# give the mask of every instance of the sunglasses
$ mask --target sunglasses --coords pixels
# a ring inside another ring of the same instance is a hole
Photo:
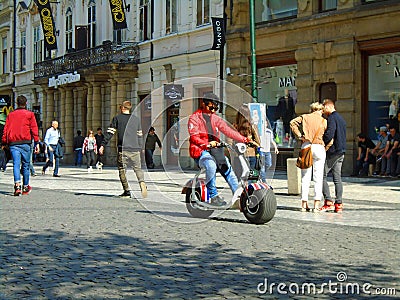
[[[210,102],[207,106],[210,111],[216,111],[220,108],[219,107],[218,103],[214,103]]]

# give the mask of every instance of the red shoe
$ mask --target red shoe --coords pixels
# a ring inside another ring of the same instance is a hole
[[[24,186],[22,191],[22,195],[28,195],[32,190],[31,186],[29,185],[25,186]]]
[[[335,207],[333,202],[329,200],[325,200],[324,203],[325,204],[321,207],[320,207],[318,211],[320,212],[333,211],[334,211]]]
[[[343,205],[341,202],[340,204],[336,203],[334,204],[335,210],[334,208],[335,213],[342,213],[343,209]]]

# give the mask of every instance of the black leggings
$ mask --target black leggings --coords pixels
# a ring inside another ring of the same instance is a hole
[[[90,166],[94,166],[96,162],[96,159],[94,150],[88,150],[90,151],[86,151],[86,153],[87,167],[88,169]]]

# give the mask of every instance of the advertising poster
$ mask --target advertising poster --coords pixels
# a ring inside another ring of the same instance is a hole
[[[250,103],[248,104],[252,121],[253,124],[258,130],[261,142],[261,146],[266,149],[266,145],[263,145],[266,141],[265,133],[267,124],[266,119],[266,104],[264,103]]]

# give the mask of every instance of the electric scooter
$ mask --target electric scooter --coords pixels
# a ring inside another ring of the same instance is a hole
[[[189,213],[196,218],[207,218],[211,216],[215,210],[225,210],[231,207],[233,203],[238,200],[239,204],[239,209],[250,223],[257,224],[264,224],[268,222],[274,217],[277,207],[276,197],[271,186],[259,180],[260,174],[258,170],[251,170],[248,162],[245,156],[246,148],[246,144],[242,143],[238,143],[233,146],[226,143],[219,143],[216,147],[226,147],[237,154],[242,171],[239,180],[239,187],[234,193],[230,202],[225,206],[216,206],[211,204],[211,200],[208,194],[205,178],[203,178],[206,170],[202,169],[195,175],[195,177],[187,182],[182,190],[182,194],[186,194],[186,206]]]

